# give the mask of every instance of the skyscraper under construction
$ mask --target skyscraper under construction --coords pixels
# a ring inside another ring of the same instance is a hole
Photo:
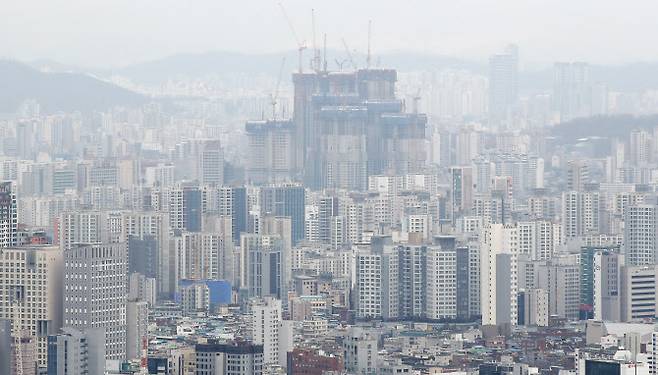
[[[396,71],[391,69],[361,69],[354,72],[336,72],[320,71],[293,74],[294,96],[295,158],[297,162],[296,168],[303,177],[306,186],[313,188],[336,188],[354,190],[366,190],[368,175],[388,173],[402,174],[419,172],[425,166],[425,130],[428,118],[424,114],[406,113],[404,102],[395,96]]]
[[[350,72],[330,72],[326,70],[317,69],[311,72],[294,73],[294,116],[291,122],[265,121],[262,125],[250,121],[246,128],[250,141],[248,176],[252,183],[275,183],[287,180],[285,174],[290,174],[289,180],[303,181],[305,186],[314,189],[332,188],[354,190],[366,190],[368,176],[375,174],[404,174],[421,172],[426,162],[425,141],[426,115],[405,112],[405,102],[395,96],[396,71],[392,69],[362,69]],[[265,159],[289,161],[284,168],[276,167]],[[268,138],[263,138],[264,132],[260,129],[267,129]],[[267,139],[278,140],[274,146]],[[280,123],[290,125],[286,126],[270,126]]]

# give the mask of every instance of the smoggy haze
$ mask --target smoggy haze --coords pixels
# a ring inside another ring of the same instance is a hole
[[[547,64],[560,60],[582,60],[600,63],[612,63],[655,60],[654,37],[658,31],[658,24],[655,20],[658,4],[652,0],[631,1],[621,13],[619,1],[571,0],[510,0],[500,1],[476,0],[448,1],[444,0],[402,1],[349,0],[319,1],[289,0],[283,2],[301,38],[311,44],[311,24],[310,9],[315,7],[319,42],[323,33],[328,33],[329,47],[342,48],[340,38],[345,36],[352,49],[366,50],[368,18],[373,20],[373,47],[375,51],[408,50],[478,59],[482,60],[508,42],[516,43],[522,48],[524,64],[542,63]],[[61,1],[24,0],[20,1],[3,0],[0,30],[0,56],[27,60],[46,58],[70,64],[99,67],[124,65],[182,52],[202,52],[212,50],[228,50],[244,52],[280,51],[295,48],[295,43],[276,1],[236,1],[214,0],[179,1],[169,0],[73,0]]]

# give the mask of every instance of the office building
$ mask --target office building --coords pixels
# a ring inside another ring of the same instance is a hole
[[[596,359],[582,359],[581,362],[582,374],[589,375],[649,375],[649,365],[645,362],[637,362],[627,359],[616,359],[612,360]]]
[[[520,325],[537,326],[544,327],[548,326],[549,320],[549,297],[547,291],[543,289],[527,289],[529,290],[519,291],[518,296],[518,324]]]
[[[652,321],[657,317],[656,292],[658,273],[658,265],[651,265],[649,266],[625,266],[621,268],[620,293],[620,321],[625,322]]]
[[[63,328],[61,333],[48,336],[48,350],[47,375],[74,375],[103,374],[105,371],[105,333],[103,328],[89,328],[81,331],[73,328]]]
[[[594,259],[595,254],[600,253],[606,254],[611,253],[620,253],[620,248],[617,244],[612,246],[585,246],[581,248],[579,259],[580,277],[580,303],[581,307],[580,315],[580,319],[594,319],[594,312],[593,308],[594,304],[594,288],[595,284],[594,279],[595,266]]]
[[[58,246],[45,245],[2,249],[0,253],[0,286],[0,315],[0,319],[13,320],[16,316],[20,316],[18,328],[28,345],[30,340],[36,340],[35,357],[39,367],[46,367],[47,357],[47,336],[58,332],[62,325],[63,277],[64,273],[63,255]]]
[[[621,270],[624,265],[624,256],[620,254],[612,252],[595,252],[593,265],[594,263],[593,314],[595,320],[610,321],[616,322],[620,320],[620,306]]]
[[[624,219],[624,241],[623,252],[626,258],[626,263],[630,266],[634,266],[651,265],[656,264],[658,259],[656,255],[658,247],[658,206],[653,205],[641,204],[627,207]]]
[[[11,182],[2,182],[0,185],[0,248],[5,248],[15,246],[17,245],[17,215],[18,217],[17,208],[16,194]]]
[[[195,345],[196,358],[195,375],[222,375],[226,374],[241,375],[263,375],[263,346],[245,343],[233,343],[223,344],[212,342],[202,343]]]
[[[536,287],[546,290],[548,295],[548,308],[549,316],[553,316],[573,320],[577,320],[579,316],[580,304],[580,287],[581,289],[580,267],[575,256],[562,256],[553,258],[544,264],[539,265],[537,268],[538,274]]]
[[[145,278],[155,279],[157,288],[156,294],[166,296],[173,295],[176,283],[175,254],[172,254],[170,244],[170,223],[168,213],[135,211],[122,213],[122,241],[128,244],[128,264],[130,273],[136,272],[142,274]]]
[[[241,236],[240,254],[238,275],[239,285],[240,288],[246,290],[250,297],[254,297],[275,296],[281,299],[287,292],[287,285],[284,285],[286,264],[283,255],[283,241],[279,235],[270,235],[248,234],[246,233]]]
[[[281,186],[274,186],[262,187],[260,190],[260,198],[261,212],[262,216],[270,215],[273,216],[287,216],[291,218],[292,241],[292,245],[295,245],[304,238],[305,228],[305,190],[303,186],[293,185],[283,185]]]
[[[64,282],[64,326],[83,330],[89,328],[105,328],[105,346],[106,360],[126,360],[126,299],[128,290],[127,285],[127,260],[125,244],[119,242],[114,244],[78,244],[64,251],[64,271],[67,276]]]

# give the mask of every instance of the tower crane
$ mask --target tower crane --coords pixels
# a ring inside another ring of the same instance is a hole
[[[348,63],[348,59],[338,60],[340,59],[335,59],[335,63],[336,63],[339,69],[339,71],[341,71],[343,70],[343,66],[347,61]]]
[[[299,73],[303,73],[303,66],[302,62],[303,58],[303,52],[307,47],[305,41],[301,41],[298,36],[295,30],[294,26],[292,22],[288,16],[283,4],[279,2],[278,4],[284,17],[286,20],[295,40],[297,44],[298,50],[299,68]]]
[[[282,60],[278,75],[277,82],[275,88],[274,93],[270,94],[270,103],[272,107],[272,119],[276,121],[276,106],[278,102],[279,91],[280,85],[282,78],[283,71],[285,64],[286,59],[285,56]]]
[[[321,56],[320,51],[317,47],[316,40],[316,33],[315,16],[314,9],[311,9],[312,32],[312,39],[314,56],[313,57],[313,68],[316,72],[321,70]]]
[[[371,67],[371,26],[372,22],[370,19],[368,22],[368,35],[367,54],[367,59],[366,61],[367,69],[370,69]]]
[[[354,70],[356,70],[358,69],[356,64],[355,63],[351,53],[347,44],[347,43],[344,38],[342,38],[342,42],[346,52],[348,59]],[[341,63],[341,67],[342,69],[342,65]]]

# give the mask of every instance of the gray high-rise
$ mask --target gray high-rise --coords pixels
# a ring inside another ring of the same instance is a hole
[[[16,195],[13,189],[11,182],[2,182],[0,185],[0,249],[17,245],[17,206]]]
[[[262,215],[287,216],[291,218],[292,234],[292,244],[294,245],[304,238],[305,230],[305,190],[303,186],[293,185],[284,185],[280,186],[272,186],[260,188],[260,200]]]
[[[105,348],[104,331],[102,328],[90,329],[83,331],[71,328],[64,328],[60,334],[48,336],[48,358],[47,375],[75,375],[102,374],[105,370]]]
[[[76,244],[64,252],[65,272],[66,277],[64,281],[64,326],[80,329],[95,328],[105,328],[105,335],[106,359],[113,360],[123,360],[126,356],[126,309],[127,287],[127,259],[125,243],[114,243],[112,244]]]
[[[489,62],[489,108],[490,120],[499,121],[506,118],[510,111],[517,102],[518,98],[518,47],[515,45],[508,45],[504,52],[496,54],[490,57]]]

